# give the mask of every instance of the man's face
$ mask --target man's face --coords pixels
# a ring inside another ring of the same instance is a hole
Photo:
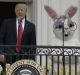
[[[26,16],[27,8],[26,4],[17,4],[15,7],[15,13],[17,17],[17,18],[21,19],[25,17]]]

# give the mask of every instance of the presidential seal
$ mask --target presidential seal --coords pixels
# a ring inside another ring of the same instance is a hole
[[[26,60],[21,60],[17,61],[11,65],[8,69],[6,73],[6,75],[45,75],[45,71],[44,70],[39,64],[32,60],[28,60],[24,59]]]

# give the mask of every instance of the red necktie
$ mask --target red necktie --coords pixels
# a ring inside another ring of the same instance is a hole
[[[22,23],[22,18],[19,22],[18,31],[17,40],[17,44],[18,46],[21,45],[21,40],[23,32]],[[18,52],[19,53],[21,49],[18,47],[17,49],[16,47],[16,52]]]

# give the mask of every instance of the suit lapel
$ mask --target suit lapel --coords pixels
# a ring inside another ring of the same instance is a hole
[[[28,27],[28,23],[29,22],[25,21],[24,32],[23,30],[23,35],[24,37],[29,28]]]
[[[23,33],[22,37],[22,41],[23,41],[25,36],[26,38],[27,40],[27,37],[26,37],[28,33],[29,30],[28,23],[25,19],[25,24]]]

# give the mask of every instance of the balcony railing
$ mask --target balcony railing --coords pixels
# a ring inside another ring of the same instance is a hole
[[[0,45],[0,49],[2,49],[5,51],[3,52],[8,52],[7,54],[5,53],[1,53],[4,54],[6,59],[4,63],[2,63],[4,70],[2,71],[6,73],[5,70],[5,65],[8,64],[12,64],[17,61],[23,59],[29,60],[33,60],[38,63],[41,67],[45,69],[45,75],[80,75],[80,47],[74,46],[76,47],[66,46],[24,46],[23,44],[23,46],[7,45]],[[14,53],[16,47],[20,47],[22,51],[22,53]],[[6,57],[8,56],[9,58],[7,62],[7,59]],[[31,57],[34,57],[35,55],[35,59]],[[14,60],[15,58],[15,61],[12,60]],[[35,51],[36,49],[36,53]],[[15,57],[16,55],[16,58]]]

